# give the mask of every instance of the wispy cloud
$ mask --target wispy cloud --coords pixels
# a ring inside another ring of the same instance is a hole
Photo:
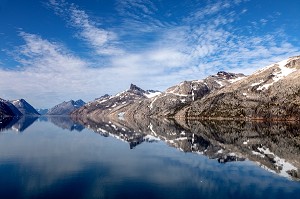
[[[155,1],[145,0],[117,0],[116,7],[120,16],[122,17],[122,27],[132,32],[157,32],[165,28],[172,26],[172,23],[165,20],[161,20],[162,15],[167,13],[161,13],[163,9],[159,10],[159,3]]]
[[[79,32],[78,37],[86,42],[88,46],[95,50],[96,53],[100,55],[114,55],[122,53],[122,50],[115,45],[118,39],[117,34],[112,31],[106,30],[100,27],[93,21],[89,17],[84,10],[80,10],[76,5],[67,3],[63,0],[50,0],[48,5],[54,10],[56,14],[63,17],[66,21],[68,25],[74,28]]]
[[[22,32],[18,35],[24,39],[25,44],[17,47],[14,54],[21,67],[16,70],[0,70],[0,85],[9,85],[13,82],[17,86],[0,88],[0,93],[10,93],[4,98],[11,99],[17,97],[29,96],[29,100],[37,106],[52,105],[71,98],[76,99],[81,97],[85,100],[91,100],[107,92],[113,94],[126,88],[132,82],[137,84],[146,89],[156,89],[163,90],[183,80],[201,79],[220,70],[225,70],[236,72],[250,73],[266,65],[294,55],[300,54],[300,49],[288,41],[286,33],[279,28],[263,34],[254,31],[245,33],[247,25],[251,29],[266,25],[270,22],[269,18],[260,16],[258,20],[267,19],[254,25],[249,22],[242,27],[233,25],[249,11],[242,7],[244,0],[238,0],[232,1],[226,0],[210,3],[203,7],[189,6],[191,12],[173,21],[164,21],[162,15],[166,17],[167,13],[158,13],[159,4],[154,1],[130,0],[118,1],[117,9],[120,16],[120,26],[109,30],[103,27],[91,19],[87,12],[74,5],[62,0],[50,0],[48,6],[65,21],[69,28],[74,29],[74,34],[92,50],[100,60],[104,55],[107,60],[105,67],[98,63],[74,55],[65,44],[45,39],[38,35]],[[141,41],[135,38],[144,36],[148,38]],[[194,0],[195,5],[199,2]]]

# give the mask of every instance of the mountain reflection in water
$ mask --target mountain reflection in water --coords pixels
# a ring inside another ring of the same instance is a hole
[[[178,149],[184,152],[192,152],[204,155],[212,159],[216,159],[220,163],[249,160],[256,163],[263,168],[282,176],[296,180],[300,179],[299,168],[300,170],[300,131],[299,124],[293,123],[268,123],[256,122],[234,121],[207,121],[188,120],[178,121],[163,119],[151,119],[131,122],[124,120],[111,121],[106,119],[102,121],[82,120],[74,121],[69,117],[65,117],[61,116],[57,117],[47,117],[42,116],[39,121],[49,121],[62,129],[81,131],[86,127],[105,137],[111,136],[118,139],[128,142],[131,149],[144,142],[154,142],[161,140],[169,145]],[[23,132],[39,118],[37,117],[22,117],[18,118],[6,118],[0,121],[0,127],[1,131],[11,129],[19,132]]]
[[[297,198],[300,193],[299,174],[299,132],[297,124],[288,124],[278,123],[274,124],[226,121],[180,121],[148,119],[141,121],[133,121],[105,119],[97,122],[85,119],[74,122],[67,117],[38,118],[7,118],[0,121],[0,198],[130,198],[138,196],[145,198],[248,198]]]
[[[149,119],[146,120],[130,122],[123,119],[115,121],[108,120],[98,121],[97,122],[87,119],[78,121],[83,125],[104,136],[112,136],[128,142],[131,148],[146,141],[161,140],[174,147],[184,152],[193,152],[204,155],[212,159],[216,159],[220,163],[249,160],[257,164],[268,171],[273,172],[281,176],[296,180],[300,180],[300,125],[296,123],[284,123],[280,122],[274,123],[235,121],[186,120],[178,121],[163,119]]]

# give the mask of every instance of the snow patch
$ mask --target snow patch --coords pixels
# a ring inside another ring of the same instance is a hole
[[[148,126],[154,136],[157,136],[156,132],[153,130],[153,126],[151,122],[149,125],[150,126]]]
[[[144,137],[144,140],[151,141],[160,141],[160,139],[151,135],[148,135]]]
[[[218,83],[221,87],[226,86],[220,81],[216,81],[216,83]]]
[[[107,101],[107,99],[103,99],[105,100],[97,100],[97,103],[102,103]],[[90,103],[89,102],[89,104],[90,104]]]
[[[273,83],[265,84],[263,85],[258,87],[257,90],[260,90],[267,89],[276,82],[271,82]]]
[[[224,151],[225,150],[221,149],[217,151],[217,154],[222,154]]]
[[[121,112],[119,113],[118,114],[118,119],[123,120],[124,120],[124,118],[125,112]]]
[[[252,87],[259,85],[264,82],[264,80],[260,80],[259,82],[251,84]]]
[[[101,128],[97,128],[96,132],[97,131],[98,132],[109,133],[107,131]]]
[[[259,156],[263,158],[266,156],[258,152],[254,151],[252,151],[252,154]]]
[[[243,144],[246,145],[249,143],[249,140],[245,141],[244,140]]]
[[[241,80],[245,78],[246,77],[236,77],[238,78],[227,80],[231,83],[233,83]]]
[[[287,59],[272,65],[271,65],[260,71],[259,72],[259,73],[269,68],[274,66],[278,66],[278,71],[272,74],[274,77],[272,78],[273,82],[259,86],[257,89],[258,90],[268,89],[271,86],[276,82],[284,78],[290,74],[296,71],[298,69],[293,68],[289,68],[285,66],[288,63],[289,59]],[[251,85],[251,86],[255,86],[260,84],[261,82],[260,83],[256,83]]]
[[[152,98],[157,96],[161,94],[161,92],[151,92],[153,93],[143,94],[148,98]]]
[[[294,170],[298,170],[297,169],[295,166],[288,162],[284,159],[279,157],[269,150],[269,148],[258,147],[257,149],[261,152],[261,153],[270,155],[274,156],[275,165],[277,166],[280,171],[279,175],[287,178],[291,178],[291,177],[288,173],[288,171]]]
[[[180,137],[175,139],[177,141],[187,140],[189,138],[185,137]]]
[[[156,101],[158,97],[155,97],[152,101],[150,105],[147,107],[151,108],[149,109],[152,110],[154,102]]]

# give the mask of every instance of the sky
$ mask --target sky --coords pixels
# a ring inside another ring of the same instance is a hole
[[[164,90],[182,81],[201,79],[221,71],[250,74],[260,68],[295,55],[300,55],[300,17],[299,0],[143,0],[0,0],[0,98],[10,100],[24,98],[36,108],[50,108],[63,101],[82,99],[87,102],[106,94],[112,95],[127,89],[133,83],[144,89]]]

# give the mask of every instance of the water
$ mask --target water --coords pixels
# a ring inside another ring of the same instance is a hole
[[[34,119],[30,118],[17,121],[2,121],[0,136],[0,198],[144,198],[255,198],[298,198],[300,193],[300,183],[296,174],[290,176],[281,170],[276,172],[276,163],[267,161],[282,154],[288,163],[288,159],[297,170],[297,162],[297,145],[299,136],[298,131],[289,132],[281,126],[276,125],[273,131],[264,132],[265,126],[260,123],[260,127],[245,125],[239,128],[226,126],[236,130],[232,132],[226,132],[226,128],[222,128],[222,124],[213,126],[201,123],[205,128],[198,125],[202,130],[197,135],[192,132],[201,130],[191,123],[193,127],[190,131],[169,123],[159,125],[153,121],[148,126],[143,127],[147,130],[139,132],[143,126],[133,128],[133,126],[110,122],[92,123],[86,124],[87,128],[66,118]],[[255,150],[256,142],[260,144],[258,148],[266,147],[266,138],[270,145],[269,150],[288,144],[287,150],[275,151],[273,156],[263,158],[258,155],[248,153],[247,150]],[[279,139],[277,130],[281,132],[282,128],[286,132],[285,139]],[[256,129],[260,132],[250,130],[251,134],[245,135],[246,129]],[[220,127],[219,132],[213,132]],[[245,129],[240,133],[238,129]],[[291,130],[296,128],[286,127]],[[274,128],[269,126],[269,130]],[[292,141],[287,141],[291,137]]]

